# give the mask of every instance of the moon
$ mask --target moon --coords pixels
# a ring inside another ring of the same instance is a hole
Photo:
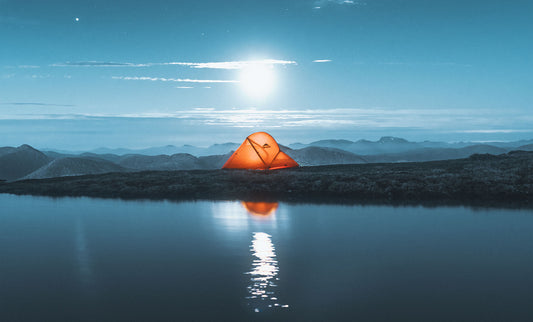
[[[79,22],[80,18],[79,20],[79,17],[75,17],[75,21],[78,22]]]
[[[244,92],[250,97],[259,99],[267,97],[273,91],[275,87],[276,79],[274,71],[273,66],[265,64],[258,63],[247,66],[241,71],[240,80],[240,84]]]

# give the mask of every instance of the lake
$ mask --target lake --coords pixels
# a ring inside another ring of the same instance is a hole
[[[457,321],[462,320],[533,321],[533,210],[477,209],[462,207],[411,207],[320,205],[277,203],[210,202],[125,201],[82,198],[62,198],[58,199],[0,194],[0,321],[97,321],[260,320],[264,319],[336,321]]]

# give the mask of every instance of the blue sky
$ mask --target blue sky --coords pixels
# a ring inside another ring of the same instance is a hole
[[[229,141],[238,142],[254,131],[267,130],[284,143],[330,138],[375,139],[385,135],[401,136],[413,140],[513,140],[533,138],[533,95],[532,56],[533,4],[529,1],[421,1],[405,0],[175,1],[78,1],[0,0],[0,146],[28,143],[35,146],[60,148],[141,147],[171,144],[207,145]],[[246,75],[249,70],[260,91],[271,88],[260,95],[251,95]]]

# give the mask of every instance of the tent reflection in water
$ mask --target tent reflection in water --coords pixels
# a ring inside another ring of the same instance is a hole
[[[297,162],[280,150],[279,146],[273,137],[267,133],[263,132],[257,132],[247,137],[241,145],[226,162],[222,168],[225,169],[243,169],[266,170],[270,170],[295,167],[299,166]]]
[[[277,210],[278,206],[278,202],[258,202],[242,201],[242,203],[246,210],[250,213],[254,215],[261,216],[268,216],[272,214]]]

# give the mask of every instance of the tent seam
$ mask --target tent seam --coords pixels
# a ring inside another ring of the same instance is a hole
[[[267,164],[266,163],[261,156],[255,147],[253,143],[256,143],[250,139],[249,138],[248,136],[247,139],[254,150],[260,159],[263,163],[266,168],[267,166]]]
[[[270,169],[273,162],[277,157],[281,151],[281,149],[279,149],[279,150],[274,157],[268,166],[268,169]]]

